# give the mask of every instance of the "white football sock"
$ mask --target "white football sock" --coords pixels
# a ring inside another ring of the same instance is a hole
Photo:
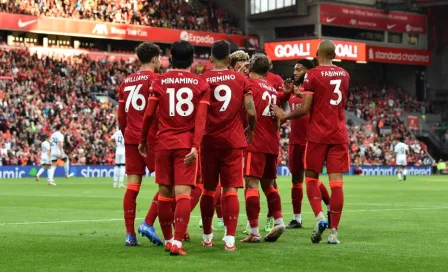
[[[403,175],[406,176],[407,174],[407,169],[404,169],[403,171]]]
[[[402,180],[402,174],[400,173],[397,174],[399,180]]]
[[[57,167],[52,165],[48,171],[48,178],[49,182],[54,182],[54,175],[56,168]]]
[[[251,229],[251,234],[258,235],[259,235],[259,228],[257,227],[253,228],[249,228]]]
[[[275,225],[284,225],[284,223],[283,218],[277,218],[279,219],[275,219]]]
[[[293,216],[293,220],[295,220],[300,223],[302,222],[301,214],[294,214]]]
[[[68,176],[70,174],[69,171],[70,170],[69,167],[70,169],[69,160],[68,157],[64,163],[64,167],[65,175]]]
[[[177,240],[173,240],[172,243],[173,247],[175,244],[178,248],[182,248],[182,242]]]
[[[323,212],[321,211],[316,217],[316,222],[321,222],[319,221],[325,220],[325,217]]]
[[[119,177],[119,172],[120,170],[118,166],[115,166],[114,168],[114,172],[113,183],[114,187],[117,186]]]
[[[123,185],[125,174],[125,166],[120,166],[119,173],[119,184],[120,186]]]
[[[226,235],[224,238],[225,243],[226,243],[232,246],[235,244],[235,238],[234,236]]]
[[[41,168],[40,168],[37,174],[37,177],[41,177],[39,176],[42,175],[42,174],[45,170],[45,168],[43,167]]]

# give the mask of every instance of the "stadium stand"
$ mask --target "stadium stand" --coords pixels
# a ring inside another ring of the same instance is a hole
[[[159,0],[113,1],[99,0],[71,0],[67,1],[47,0],[25,0],[21,1],[7,0],[2,0],[0,6],[0,11],[23,14],[76,19],[103,21],[117,23],[143,25],[157,27],[171,28],[202,31],[235,34],[243,34],[239,28],[238,19],[229,15],[226,11],[215,4],[211,2],[208,6],[196,5],[190,5],[187,1]]]

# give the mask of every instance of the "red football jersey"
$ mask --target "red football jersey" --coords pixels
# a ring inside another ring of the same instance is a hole
[[[309,114],[306,115],[301,117],[290,121],[291,123],[291,129],[289,137],[289,144],[298,144],[305,145],[307,140],[307,136],[309,123]],[[299,108],[302,102],[302,98],[298,97],[299,96],[292,95],[289,101],[289,103],[291,111],[295,111],[298,107]]]
[[[277,96],[277,92],[273,86],[267,81],[263,79],[254,80],[250,78],[250,82],[252,86],[252,93],[257,114],[257,121],[252,142],[250,144],[247,148],[247,151],[254,152],[272,154],[278,154],[279,150],[279,142],[280,138],[279,135],[277,118],[271,114],[270,106],[273,104],[280,106],[280,102]]]
[[[346,120],[344,111],[346,104],[350,77],[348,72],[342,68],[335,66],[318,66],[309,70],[305,76],[304,85],[305,93],[310,91],[314,95],[312,107],[310,111],[310,121],[308,133],[308,141],[325,144],[339,144],[348,143],[348,134],[346,126]]]
[[[207,115],[207,121],[205,133],[203,139],[203,143],[204,147],[212,147],[225,149],[230,148],[243,148],[247,146],[243,125],[243,121],[241,117],[241,112],[244,106],[244,99],[245,95],[250,94],[251,84],[244,74],[226,69],[227,70],[214,70],[204,73],[203,76],[210,86],[211,93],[210,104]]]
[[[148,98],[150,93],[149,89],[154,79],[160,76],[150,71],[140,71],[125,78],[120,87],[119,94],[119,99],[120,103],[124,103],[127,123],[124,134],[125,144],[139,144],[139,142],[144,115]]]
[[[199,76],[184,70],[172,70],[157,78],[153,83],[151,89],[151,96],[159,100],[158,107],[159,107],[158,114],[159,120],[158,127],[157,142],[155,150],[188,149],[192,147],[195,125],[195,116],[199,103],[209,103],[210,93],[209,85]]]
[[[276,90],[278,92],[283,92],[283,80],[280,76],[275,74],[271,72],[268,72],[265,78]]]

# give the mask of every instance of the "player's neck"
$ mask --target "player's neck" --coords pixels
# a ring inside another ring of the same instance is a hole
[[[321,66],[333,66],[332,60],[327,59],[323,59],[318,61],[320,67]]]
[[[173,68],[166,70],[169,72],[173,71],[186,72],[190,72],[191,70],[191,66],[184,69],[178,68]]]
[[[257,79],[255,80],[260,79],[264,79],[264,76],[261,75],[253,72],[250,72],[249,77],[252,79]]]
[[[144,64],[142,65],[140,70],[143,71],[149,71],[154,73],[155,71],[155,67],[153,65],[149,64]]]
[[[228,65],[224,64],[219,64],[215,63],[214,65],[214,69],[212,70],[217,71],[224,70],[228,70]]]

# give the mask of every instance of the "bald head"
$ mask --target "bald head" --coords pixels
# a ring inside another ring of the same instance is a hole
[[[335,53],[336,47],[334,43],[330,40],[324,40],[319,44],[318,49],[318,56],[328,60],[331,60],[335,58]]]

